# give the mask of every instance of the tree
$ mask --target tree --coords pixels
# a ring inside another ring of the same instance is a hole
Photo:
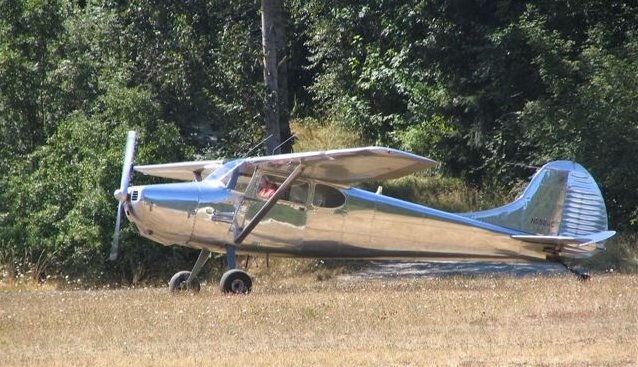
[[[617,23],[619,19],[631,19],[636,13],[630,9],[612,5],[607,12],[618,12],[615,17],[605,16],[599,12],[592,13],[597,19],[578,44],[567,34],[553,30],[550,17],[531,6],[519,23],[535,56],[534,61],[538,68],[547,92],[542,97],[527,103],[519,115],[520,121],[527,126],[525,139],[534,143],[535,149],[531,156],[533,162],[539,164],[555,159],[572,159],[581,163],[590,170],[600,185],[605,197],[610,218],[615,229],[638,229],[638,195],[634,188],[638,186],[638,173],[632,161],[625,158],[638,155],[638,120],[635,115],[638,108],[638,40],[635,20]]]
[[[55,99],[59,91],[52,79],[53,69],[57,67],[64,14],[61,2],[56,0],[21,1],[9,0],[0,2],[0,76],[0,137],[0,150],[2,159],[13,154],[24,154],[33,151],[38,145],[43,143],[48,135],[54,131],[56,122],[52,113],[55,108]]]
[[[175,161],[183,160],[188,149],[184,148],[175,125],[161,120],[159,105],[150,98],[150,93],[144,89],[110,85],[103,96],[96,101],[94,112],[88,115],[79,111],[69,115],[59,123],[54,133],[32,153],[13,165],[12,175],[3,179],[4,190],[0,197],[8,210],[0,219],[0,254],[4,255],[2,260],[18,267],[17,271],[30,270],[38,274],[72,274],[95,277],[102,272],[120,278],[135,279],[140,277],[158,255],[162,254],[169,260],[165,250],[137,236],[131,236],[130,228],[125,230],[125,245],[122,258],[119,264],[106,266],[106,260],[115,218],[117,204],[112,196],[113,187],[117,187],[120,177],[123,143],[127,129],[138,130],[140,141],[137,157],[142,161],[150,160]]]
[[[290,136],[288,97],[287,66],[287,56],[285,52],[285,19],[282,0],[262,0],[262,39],[264,74],[264,81],[266,89],[264,101],[264,114],[266,130],[266,135],[273,135],[266,143],[268,154],[276,154],[275,149]],[[289,152],[293,143],[288,142],[280,148],[282,152]]]

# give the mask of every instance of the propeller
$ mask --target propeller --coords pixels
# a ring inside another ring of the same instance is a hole
[[[121,201],[118,205],[116,221],[115,228],[112,241],[111,249],[109,259],[110,261],[114,261],[117,259],[119,243],[119,239],[121,223],[121,219],[123,212],[123,204]]]
[[[120,188],[114,192],[114,196],[119,202],[114,233],[112,243],[109,260],[114,262],[117,258],[119,243],[121,220],[122,214],[123,216],[124,204],[128,197],[128,188],[132,172],[135,153],[136,135],[136,131],[129,131],[126,144],[122,171]]]

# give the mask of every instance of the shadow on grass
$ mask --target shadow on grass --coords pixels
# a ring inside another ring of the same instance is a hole
[[[361,279],[378,278],[432,278],[452,276],[521,276],[566,274],[570,272],[562,265],[557,263],[545,262],[511,262],[487,261],[374,261],[369,266],[349,274],[347,278]]]

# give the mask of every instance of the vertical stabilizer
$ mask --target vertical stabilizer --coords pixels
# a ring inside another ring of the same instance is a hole
[[[593,178],[580,164],[569,161],[555,161],[545,165],[537,172],[521,195],[513,202],[504,206],[484,211],[463,214],[471,218],[532,234],[555,236],[563,236],[580,237],[589,234],[607,230],[607,212],[601,192]]]

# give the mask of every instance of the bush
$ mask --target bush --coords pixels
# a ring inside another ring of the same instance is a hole
[[[151,261],[157,260],[158,253],[165,255],[172,250],[161,248],[138,236],[131,236],[132,230],[125,225],[123,232],[123,257],[115,264],[105,263],[113,232],[117,203],[111,194],[119,186],[124,142],[127,130],[132,129],[139,131],[138,161],[182,161],[186,154],[176,127],[159,119],[159,108],[144,89],[113,86],[106,94],[98,100],[90,116],[77,111],[58,124],[56,131],[43,145],[25,157],[15,157],[12,163],[12,175],[3,179],[4,190],[2,196],[5,213],[0,217],[0,260],[8,266],[11,275],[29,274],[37,280],[47,275],[81,277],[87,279],[97,279],[106,274],[118,280],[135,281],[143,277]]]

